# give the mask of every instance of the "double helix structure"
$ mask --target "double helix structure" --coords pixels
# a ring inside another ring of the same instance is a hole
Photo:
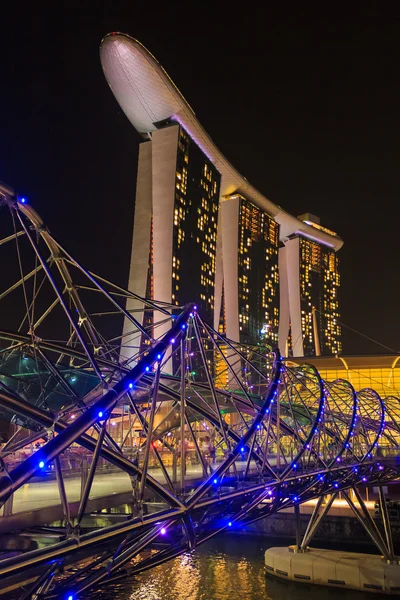
[[[396,397],[382,398],[372,389],[355,390],[347,380],[324,381],[312,364],[296,365],[271,346],[245,345],[227,339],[202,319],[195,304],[179,307],[139,297],[84,267],[58,242],[29,203],[3,184],[0,188],[0,249],[1,257],[0,322],[0,423],[2,430],[0,485],[0,531],[27,540],[48,536],[46,544],[1,548],[0,573],[2,592],[11,598],[79,598],[86,590],[147,570],[195,547],[223,531],[242,526],[312,499],[333,498],[362,486],[382,486],[399,478],[398,460],[400,403]],[[93,516],[93,507],[114,508],[121,499],[115,487],[123,481],[128,512],[113,524]],[[377,546],[390,558],[390,551],[375,531]],[[102,496],[97,490],[102,481]]]

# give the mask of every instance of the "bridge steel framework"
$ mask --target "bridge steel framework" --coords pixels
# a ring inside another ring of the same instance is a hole
[[[178,308],[137,296],[84,268],[50,233],[34,209],[3,184],[0,188],[0,250],[5,270],[0,293],[0,419],[12,425],[13,433],[1,449],[0,496],[4,522],[12,514],[12,499],[21,487],[51,470],[55,473],[63,516],[63,532],[55,543],[0,559],[1,588],[12,591],[23,577],[25,585],[18,598],[66,598],[76,600],[84,590],[149,569],[199,545],[222,531],[250,523],[285,508],[296,507],[311,499],[319,499],[302,542],[298,537],[298,550],[305,549],[322,517],[340,491],[388,561],[395,560],[388,519],[384,510],[384,535],[375,527],[362,502],[358,486],[383,486],[398,479],[399,403],[397,398],[382,399],[372,388],[356,392],[347,380],[323,381],[313,365],[291,366],[274,347],[245,346],[225,338],[203,321],[194,304]],[[131,485],[131,512],[126,521],[109,526],[85,527],[94,479],[102,471],[125,473]],[[79,507],[73,515],[68,497],[72,454],[78,455],[89,465],[82,483]],[[124,309],[128,298],[135,298],[138,308],[131,312]],[[131,331],[121,334],[124,319],[131,321]],[[348,491],[354,489],[360,509]],[[330,498],[322,511],[322,497]]]

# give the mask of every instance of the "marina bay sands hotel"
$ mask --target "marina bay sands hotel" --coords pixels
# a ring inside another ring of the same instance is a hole
[[[296,218],[268,199],[248,182],[224,157],[199,122],[190,106],[159,63],[141,43],[125,34],[113,33],[103,39],[100,51],[104,74],[119,104],[132,124],[143,138],[139,148],[139,155],[129,289],[136,294],[179,306],[191,301],[197,302],[200,315],[228,338],[244,343],[277,343],[283,355],[304,356],[318,354],[335,355],[341,352],[338,294],[340,283],[337,252],[343,243],[337,234],[320,225],[318,217],[308,214]],[[134,311],[138,302],[132,299],[127,308]]]

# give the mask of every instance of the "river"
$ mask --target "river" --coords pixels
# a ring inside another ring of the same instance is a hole
[[[340,600],[372,600],[379,597],[374,594],[340,590],[278,580],[270,576],[266,577],[264,567],[264,552],[271,544],[267,539],[225,535],[212,540],[200,547],[192,554],[185,554],[167,563],[133,578],[111,585],[104,586],[103,590],[90,593],[83,596],[86,600],[289,600],[334,600],[340,596]]]

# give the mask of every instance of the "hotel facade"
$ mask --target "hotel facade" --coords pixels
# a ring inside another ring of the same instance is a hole
[[[307,214],[297,218],[273,203],[251,185],[225,158],[199,123],[193,111],[157,60],[136,40],[124,34],[114,33],[104,37],[100,48],[101,62],[106,79],[125,114],[143,139],[139,146],[139,154],[129,288],[135,294],[178,306],[194,300],[198,305],[200,316],[233,341],[253,344],[265,342],[278,345],[283,355],[337,354],[341,352],[338,294],[340,282],[337,252],[343,243],[337,234],[321,226],[317,217]],[[140,308],[139,300],[130,299],[126,309],[134,311]],[[140,340],[132,340],[131,346],[139,345]],[[162,334],[162,326],[154,334]]]

